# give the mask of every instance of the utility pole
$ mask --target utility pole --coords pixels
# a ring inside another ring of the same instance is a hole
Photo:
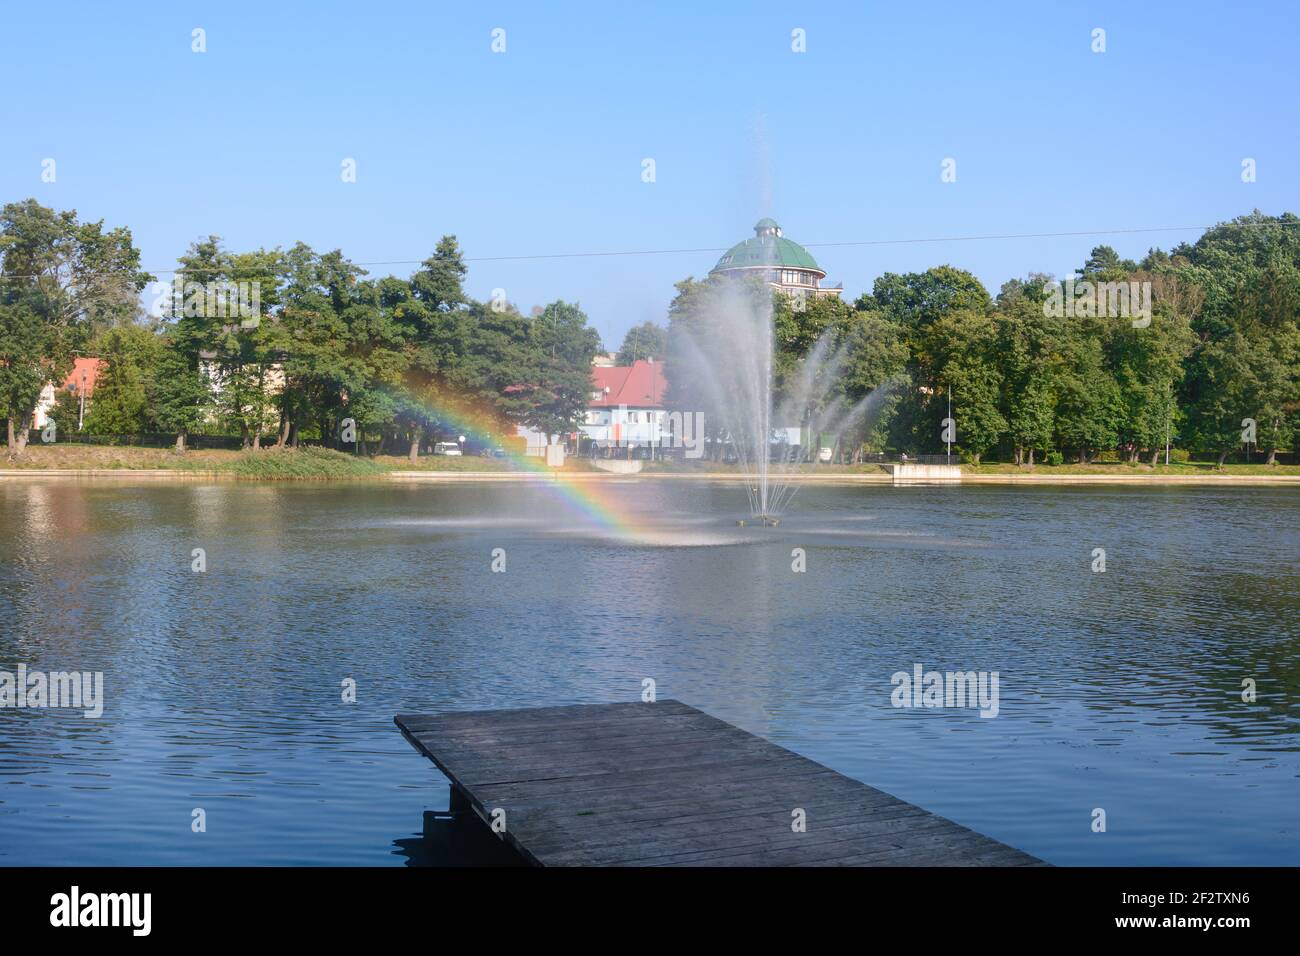
[[[79,410],[78,433],[83,429],[85,408],[86,390],[86,375],[83,370],[79,400]]]

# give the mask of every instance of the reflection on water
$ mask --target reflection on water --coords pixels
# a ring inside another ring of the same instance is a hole
[[[99,721],[60,711],[0,709],[0,863],[323,864],[456,862],[479,855],[474,834],[423,825],[425,811],[446,811],[447,782],[393,727],[394,713],[637,699],[644,677],[654,677],[661,697],[677,697],[808,756],[1055,863],[1300,863],[1300,625],[1300,496],[1291,489],[806,487],[780,528],[735,525],[748,506],[739,486],[645,480],[600,485],[601,508],[537,485],[0,484],[0,669],[104,671],[106,704]],[[890,675],[919,663],[927,669],[1000,671],[1000,716],[984,721],[973,711],[892,708]],[[1108,833],[1090,832],[1094,807],[1106,808]],[[1089,571],[1094,547],[1107,550],[1106,573]],[[206,549],[207,573],[190,572],[194,547]],[[1257,682],[1258,702],[1242,703],[1242,680]],[[341,701],[341,681],[356,680],[356,704]],[[792,573],[792,549],[805,549],[807,572]],[[207,832],[191,832],[193,809],[206,811]],[[496,548],[505,549],[506,574],[489,570]]]
[[[421,833],[395,840],[393,854],[403,859],[407,866],[457,866],[520,867],[527,865],[524,859],[491,831],[490,827],[472,812],[465,811],[454,814],[425,811],[423,815],[423,828]]]

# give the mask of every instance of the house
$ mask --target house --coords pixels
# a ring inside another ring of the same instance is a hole
[[[91,398],[99,376],[105,364],[102,359],[94,357],[75,357],[74,367],[64,380],[58,391],[69,391],[79,398],[79,416],[82,421],[89,411]],[[42,429],[50,420],[50,414],[56,403],[57,393],[54,382],[48,382],[41,391],[33,417],[34,428]]]
[[[663,362],[652,359],[636,360],[631,366],[597,366],[592,369],[593,385],[592,398],[576,438],[579,445],[578,451],[613,456],[621,451],[633,455],[639,450],[652,455],[663,439],[665,407],[664,403],[667,387]]]
[[[598,360],[592,366],[592,389],[590,401],[578,431],[561,436],[572,450],[580,454],[601,454],[609,458],[621,452],[646,454],[650,448],[657,448],[668,438],[664,431],[664,399],[667,389],[663,362],[652,359],[635,361],[631,366],[607,365]],[[516,434],[526,440],[526,455],[541,457],[546,454],[549,437],[533,428],[517,426]]]

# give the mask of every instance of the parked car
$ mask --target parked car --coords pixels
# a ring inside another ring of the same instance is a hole
[[[454,442],[439,442],[434,445],[434,454],[448,456],[462,456],[462,452],[458,444]]]

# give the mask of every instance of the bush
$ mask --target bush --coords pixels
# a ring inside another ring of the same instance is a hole
[[[1044,459],[1046,464],[1052,466],[1061,466],[1064,462],[1064,455],[1059,451],[1053,450],[1048,452]]]
[[[305,446],[300,448],[266,449],[244,452],[224,469],[240,476],[265,480],[363,478],[382,474],[385,470],[373,462],[337,451],[318,447]]]

